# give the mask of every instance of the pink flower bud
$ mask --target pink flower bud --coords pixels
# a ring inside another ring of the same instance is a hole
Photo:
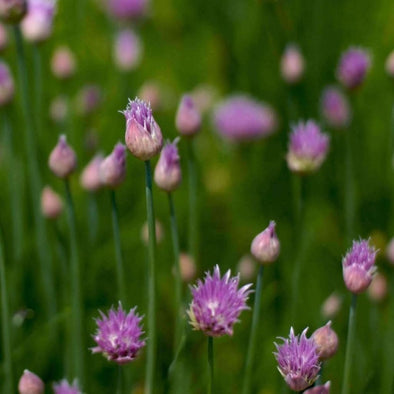
[[[192,136],[196,134],[200,130],[201,124],[201,115],[194,102],[190,95],[184,95],[181,100],[177,111],[176,118],[176,127],[180,134],[187,136]]]
[[[237,267],[237,270],[240,274],[242,280],[246,282],[247,281],[251,281],[255,279],[256,271],[256,264],[253,258],[249,255],[244,255],[240,260]]]
[[[182,280],[186,283],[187,283],[191,281],[195,278],[196,272],[196,267],[194,261],[194,259],[189,254],[185,253],[180,253],[180,271]]]
[[[25,369],[19,381],[18,388],[20,394],[40,394],[44,393],[44,384],[42,380],[35,374]]]
[[[262,264],[272,263],[278,258],[280,250],[280,243],[275,231],[276,223],[273,221],[271,221],[266,229],[255,237],[252,242],[251,247],[251,252],[254,257]]]
[[[157,244],[161,243],[164,237],[164,232],[163,227],[160,221],[156,220],[155,222],[156,240]],[[141,238],[143,242],[147,245],[149,240],[149,233],[148,224],[149,223],[145,222],[141,230]]]
[[[125,71],[129,71],[135,69],[139,64],[141,60],[142,52],[142,45],[141,41],[139,37],[135,32],[130,29],[125,29],[116,36],[114,48],[114,57],[115,63],[120,70]]]
[[[291,44],[286,47],[281,60],[281,73],[283,78],[286,82],[290,84],[294,84],[300,81],[304,73],[305,65],[304,59],[297,45]]]
[[[0,107],[1,107],[9,103],[13,99],[14,95],[14,82],[10,72],[9,68],[6,63],[0,61]]]
[[[65,178],[69,176],[75,170],[77,163],[76,155],[73,149],[67,143],[65,135],[60,135],[59,139],[57,144],[50,154],[48,164],[53,173],[60,178]]]
[[[88,191],[95,191],[101,188],[102,184],[99,172],[100,166],[104,159],[103,155],[97,154],[87,165],[84,169],[80,177],[80,183],[83,188]]]
[[[44,217],[50,219],[55,219],[60,216],[63,210],[63,204],[62,200],[58,194],[49,186],[45,186],[42,191],[41,198],[41,210]]]
[[[330,394],[330,387],[331,385],[330,380],[323,385],[315,386],[305,391],[304,390],[304,394]]]
[[[113,188],[117,187],[124,181],[126,173],[126,149],[124,145],[119,142],[114,148],[111,154],[104,159],[100,165],[99,172],[100,179],[103,185]]]
[[[53,55],[51,61],[51,68],[52,72],[57,78],[62,79],[67,79],[71,77],[75,74],[76,68],[76,61],[74,55],[69,48],[64,46],[59,46],[56,50]]]
[[[387,280],[385,276],[379,273],[377,273],[373,278],[371,283],[368,289],[368,294],[371,299],[376,302],[380,302],[384,300],[387,296],[388,288]]]
[[[27,0],[0,0],[0,19],[6,23],[15,24],[19,23],[24,17],[27,11]]]
[[[7,48],[8,44],[8,34],[6,29],[4,25],[2,24],[0,24],[0,52],[2,52]]]
[[[337,352],[339,339],[337,335],[331,327],[331,320],[326,325],[318,329],[312,334],[312,338],[315,342],[317,347],[317,352],[320,360],[323,361],[327,360],[333,357],[333,355]]]
[[[324,318],[329,319],[335,317],[339,311],[341,307],[342,303],[342,299],[338,294],[334,293],[332,293],[324,302],[322,305],[321,309],[321,313]]]

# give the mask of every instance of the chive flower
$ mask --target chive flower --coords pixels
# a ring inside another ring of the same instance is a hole
[[[280,243],[275,231],[276,224],[275,221],[270,221],[269,226],[263,231],[256,236],[253,240],[251,246],[251,252],[254,257],[262,264],[268,264],[274,262],[278,258],[280,250]]]
[[[175,121],[176,127],[180,134],[186,136],[192,136],[198,133],[200,129],[201,125],[201,116],[200,112],[196,106],[193,98],[189,95],[184,95],[181,99],[177,112]]]
[[[84,168],[80,177],[80,183],[83,189],[93,192],[98,190],[103,186],[101,181],[99,172],[100,166],[104,159],[103,154],[96,154],[91,160]]]
[[[54,76],[62,80],[70,79],[75,73],[76,69],[76,61],[74,53],[66,46],[59,46],[55,51],[52,56],[51,61],[51,69]]]
[[[304,390],[304,394],[330,394],[330,389],[331,385],[330,380],[323,385],[315,386],[305,391]]]
[[[54,384],[53,386],[54,394],[82,394],[82,392],[80,389],[76,380],[71,384],[69,384],[67,380],[65,379],[64,379],[59,382]]]
[[[321,100],[321,111],[323,116],[325,120],[329,126],[335,129],[341,129],[345,128],[349,125],[351,117],[351,112],[350,108],[349,103],[345,95],[337,88],[333,86],[326,88],[323,92]]]
[[[60,135],[57,144],[54,148],[50,154],[48,162],[49,167],[54,174],[60,178],[66,178],[75,171],[77,164],[77,160],[76,155],[74,151],[67,142],[66,135]]]
[[[282,78],[289,84],[295,84],[301,80],[303,76],[305,68],[305,63],[304,58],[298,46],[294,44],[290,44],[286,46],[286,47],[281,59],[281,63],[280,66]]]
[[[339,343],[338,337],[335,331],[331,327],[331,320],[325,325],[317,329],[312,335],[312,338],[315,342],[317,346],[317,350],[319,358],[319,360],[324,361],[329,359],[334,356],[338,349],[338,341]]]
[[[142,43],[139,37],[133,30],[129,29],[124,29],[117,34],[115,38],[113,54],[114,60],[117,67],[122,71],[130,71],[136,68],[139,64],[141,60],[142,54]]]
[[[15,24],[19,23],[23,19],[27,12],[27,0],[0,0],[0,19],[6,23]]]
[[[125,21],[139,19],[147,14],[149,6],[150,0],[108,0],[108,10],[111,15],[115,18],[121,21]]]
[[[18,386],[18,390],[19,394],[43,394],[45,389],[45,386],[43,382],[40,377],[26,369],[25,369],[19,381]]]
[[[48,219],[55,219],[59,217],[63,211],[63,202],[60,196],[49,186],[45,186],[42,191],[41,196],[41,211],[43,216]]]
[[[120,143],[117,143],[113,150],[111,154],[106,157],[101,163],[99,169],[99,174],[102,184],[112,188],[119,186],[125,180],[126,172],[126,149],[124,145]]]

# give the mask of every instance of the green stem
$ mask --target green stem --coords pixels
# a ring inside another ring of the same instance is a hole
[[[124,366],[118,365],[118,375],[117,390],[117,394],[123,394],[124,392],[124,378],[123,367]]]
[[[70,234],[70,279],[72,303],[72,308],[71,337],[73,377],[79,379],[82,385],[84,381],[83,348],[82,317],[82,299],[81,294],[80,271],[79,259],[78,252],[77,235],[75,213],[71,191],[68,178],[65,178],[65,187],[67,207],[67,216]]]
[[[356,313],[357,299],[357,295],[352,293],[352,298],[349,315],[347,340],[345,360],[344,373],[343,381],[342,394],[349,394],[350,392],[351,370],[351,366],[353,358],[355,338]]]
[[[208,363],[209,371],[208,390],[208,394],[213,394],[214,392],[213,388],[214,386],[214,354],[213,341],[213,337],[209,336],[208,339]]]
[[[197,176],[196,161],[194,147],[194,139],[190,139],[185,142],[187,142],[187,160],[188,170],[189,204],[189,251],[194,260],[195,264],[198,264],[198,208],[197,201],[198,203],[197,195],[198,189],[197,180]]]
[[[155,357],[156,355],[156,335],[155,328],[156,315],[155,274],[155,255],[156,243],[155,220],[152,189],[152,175],[150,162],[148,159],[145,163],[146,189],[147,218],[148,222],[149,237],[148,248],[149,260],[148,291],[148,333],[147,358],[146,377],[145,394],[151,394],[153,390],[154,386]]]
[[[174,257],[175,279],[175,309],[176,313],[175,324],[174,351],[174,355],[176,354],[179,344],[181,340],[182,330],[182,284],[180,268],[180,257],[179,238],[176,217],[174,204],[172,194],[168,193],[169,208],[170,212],[171,230]]]
[[[345,166],[345,218],[346,238],[347,244],[350,243],[354,235],[355,208],[355,194],[354,179],[353,170],[352,147],[351,130],[345,130],[346,138],[346,143]]]
[[[6,276],[6,272],[4,260],[3,245],[2,233],[0,236],[0,274],[1,296],[1,301],[2,329],[3,343],[4,361],[4,387],[6,393],[13,393],[13,371],[12,367],[11,346],[10,321],[8,305],[9,306],[7,287]]]
[[[39,171],[35,141],[33,129],[33,118],[29,101],[29,90],[26,65],[22,38],[20,29],[17,24],[14,29],[17,51],[18,74],[21,88],[22,111],[25,123],[23,128],[28,162],[28,177],[30,185],[32,200],[35,229],[35,239],[40,261],[41,276],[43,280],[43,287],[48,315],[53,316],[56,311],[56,302],[52,269],[52,259],[48,242],[46,230],[46,225],[40,211],[40,204],[41,182]]]
[[[120,300],[126,303],[125,279],[124,270],[123,257],[120,236],[119,226],[118,211],[117,207],[115,191],[111,188],[110,194],[112,218],[113,232],[115,248],[116,260],[116,270],[118,289],[118,295]]]
[[[37,44],[33,46],[34,73],[34,89],[35,89],[34,93],[35,101],[34,99],[35,109],[34,107],[36,122],[36,130],[38,136],[42,137],[43,129],[42,125],[43,123],[43,116],[42,112],[43,104],[42,106],[43,100],[43,89],[42,66],[42,59],[40,47]]]
[[[248,347],[247,351],[242,394],[246,394],[250,393],[252,371],[256,347],[256,343],[258,328],[260,317],[260,310],[263,279],[264,266],[261,264],[258,274],[257,278],[256,291],[254,297],[253,315]]]

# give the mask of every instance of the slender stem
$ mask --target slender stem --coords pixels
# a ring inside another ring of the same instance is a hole
[[[76,223],[74,206],[70,186],[67,177],[65,180],[65,187],[67,206],[67,215],[70,234],[70,279],[72,303],[72,323],[71,330],[72,358],[73,376],[78,377],[82,385],[84,380],[83,350],[82,325],[82,303],[80,277],[80,270],[78,250],[77,237]]]
[[[351,366],[353,357],[355,338],[356,311],[357,301],[357,295],[352,293],[352,298],[349,315],[347,340],[345,360],[344,373],[342,392],[342,394],[349,394],[350,392],[351,370]]]
[[[53,280],[52,265],[52,259],[48,242],[46,230],[46,225],[40,211],[40,204],[41,182],[39,171],[35,141],[33,129],[33,118],[29,101],[29,90],[26,65],[24,53],[23,44],[20,28],[16,24],[14,31],[17,49],[17,54],[18,72],[20,83],[21,91],[22,111],[25,123],[24,132],[24,138],[28,161],[28,178],[30,183],[35,227],[35,239],[40,261],[41,276],[44,283],[43,287],[48,315],[53,316],[56,311],[56,300]]]
[[[123,257],[120,236],[119,226],[118,211],[117,207],[115,191],[111,188],[110,194],[112,218],[113,232],[115,248],[116,260],[116,269],[118,289],[118,295],[120,300],[126,303],[125,280],[124,270]]]
[[[208,390],[208,394],[213,394],[214,392],[213,388],[214,386],[214,354],[213,341],[213,337],[209,336],[208,339],[208,361],[209,373]]]
[[[346,138],[346,144],[345,167],[345,210],[346,238],[348,244],[351,241],[354,235],[355,208],[355,191],[353,169],[352,147],[351,130],[345,130]]]
[[[198,228],[198,200],[197,195],[198,191],[196,161],[194,147],[194,139],[190,139],[186,141],[187,143],[187,158],[188,170],[189,204],[189,251],[194,260],[197,265],[198,263],[198,235],[199,237]]]
[[[123,367],[125,366],[118,365],[118,373],[117,390],[117,394],[123,394],[124,392],[124,378]]]
[[[6,272],[4,260],[3,245],[3,241],[2,234],[0,234],[0,275],[1,297],[1,306],[2,328],[4,360],[4,368],[5,392],[9,393],[13,393],[13,370],[12,366],[11,345],[10,322],[9,312],[8,305],[9,305],[8,296],[6,277]]]
[[[42,106],[43,100],[43,92],[42,63],[42,59],[40,47],[37,44],[33,46],[34,74],[34,93],[35,101],[34,99],[35,109],[34,107],[36,122],[36,127],[37,135],[41,137],[43,130],[42,124],[43,120],[42,112],[43,104]]]
[[[251,379],[255,354],[256,347],[256,343],[258,328],[260,317],[260,310],[263,279],[264,266],[261,265],[258,272],[256,288],[254,299],[252,322],[246,358],[243,387],[242,393],[246,394],[250,393],[251,387]]]
[[[170,214],[171,227],[171,231],[173,247],[174,258],[175,278],[175,309],[176,313],[175,324],[174,351],[174,355],[178,348],[181,339],[182,331],[182,285],[180,267],[180,257],[179,238],[176,217],[174,204],[172,194],[168,192],[168,198]]]
[[[155,220],[152,189],[152,177],[150,161],[148,159],[145,163],[146,187],[146,193],[147,215],[149,235],[148,249],[149,259],[148,294],[148,335],[149,341],[147,347],[147,363],[146,378],[145,393],[148,394],[152,393],[154,385],[155,357],[156,355],[156,334],[155,329],[156,314],[155,310],[156,306],[155,283],[155,255],[156,243]]]

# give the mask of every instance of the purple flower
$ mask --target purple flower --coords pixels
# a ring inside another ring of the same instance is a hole
[[[371,62],[369,54],[365,49],[352,47],[342,54],[337,69],[337,79],[348,89],[352,90],[360,86],[363,82],[367,73],[371,66]]]
[[[83,188],[88,191],[92,192],[98,190],[102,185],[99,172],[100,166],[104,159],[102,154],[96,154],[86,166],[83,171],[80,177],[80,183]]]
[[[196,134],[200,130],[201,124],[201,115],[199,111],[194,102],[193,98],[189,95],[184,95],[181,100],[177,111],[176,118],[176,127],[180,134],[187,136],[192,136]]]
[[[102,98],[102,94],[99,86],[95,85],[86,85],[79,91],[76,100],[77,111],[82,115],[88,115],[92,113],[100,106]]]
[[[280,243],[275,231],[276,224],[274,221],[270,221],[269,226],[263,231],[256,236],[253,240],[251,246],[251,252],[254,257],[262,264],[266,264],[274,262],[278,257],[280,250]]]
[[[102,353],[110,361],[114,361],[120,365],[128,363],[134,360],[138,355],[141,348],[145,346],[145,341],[140,338],[144,332],[140,325],[142,318],[136,312],[136,306],[126,314],[122,307],[121,302],[119,302],[118,311],[112,307],[109,311],[108,316],[100,311],[101,317],[95,320],[98,326],[96,334],[93,337],[98,346],[91,349],[93,353]]]
[[[74,151],[67,142],[65,135],[60,135],[59,139],[57,144],[50,154],[48,164],[53,173],[60,178],[65,178],[69,176],[75,169],[77,164],[77,160],[76,155]]]
[[[260,103],[246,96],[240,95],[233,96],[222,102],[215,111],[214,116],[214,124],[219,133],[226,138],[235,141],[244,141],[260,139],[271,134],[276,130],[277,122],[276,114],[272,108],[264,103]]]
[[[330,387],[331,385],[330,380],[323,385],[315,386],[305,391],[304,390],[304,394],[330,394]]]
[[[350,121],[351,117],[351,112],[350,108],[349,103],[346,97],[340,90],[335,87],[327,87],[323,92],[321,102],[321,110],[323,115],[329,126],[334,128],[339,129],[347,127]]]
[[[7,64],[1,61],[0,62],[0,107],[1,107],[7,104],[13,99],[14,95],[14,82],[9,68]]]
[[[160,157],[155,169],[154,175],[154,179],[159,188],[165,191],[169,192],[173,191],[178,188],[181,182],[182,178],[180,163],[180,159],[178,151],[177,144],[180,138],[176,138],[173,143],[167,142],[163,148],[161,152]]]
[[[374,247],[369,245],[369,239],[367,240],[353,241],[352,248],[347,253],[343,259],[342,263],[343,267],[343,275],[346,287],[353,293],[358,294],[366,290],[370,284],[374,273],[376,269],[374,265],[377,251]]]
[[[40,377],[26,369],[25,369],[19,381],[18,386],[18,390],[19,394],[43,394],[45,389],[45,386],[43,382]]]
[[[206,335],[214,337],[219,337],[226,334],[233,335],[233,325],[238,322],[238,318],[242,310],[249,309],[246,302],[251,291],[249,289],[252,285],[248,284],[239,289],[238,288],[240,276],[230,277],[231,273],[229,269],[221,279],[219,266],[215,265],[213,275],[208,272],[206,274],[205,281],[198,280],[196,285],[191,288],[193,299],[187,312],[190,319],[190,323],[194,329],[203,331]]]
[[[142,51],[142,45],[141,41],[139,37],[133,30],[129,29],[124,29],[116,35],[114,46],[114,59],[116,64],[120,70],[125,71],[129,71],[135,68],[139,65],[141,59]]]
[[[120,143],[117,143],[112,152],[112,153],[103,160],[100,165],[99,171],[99,175],[101,182],[105,185],[113,188],[119,185],[124,181],[126,174],[126,149],[124,145]]]
[[[317,379],[320,368],[320,364],[318,359],[317,348],[313,339],[306,337],[307,328],[302,332],[301,336],[295,336],[293,328],[291,326],[289,339],[278,337],[284,341],[282,345],[274,343],[277,350],[274,355],[278,363],[278,369],[288,386],[295,391],[302,391],[308,387]]]
[[[320,360],[323,361],[330,359],[334,356],[338,349],[338,341],[339,343],[338,337],[335,331],[331,327],[331,320],[324,326],[319,328],[312,334],[312,338],[315,342],[317,347],[317,352]]]
[[[299,173],[309,173],[317,170],[323,162],[327,154],[329,147],[329,137],[320,131],[320,128],[314,121],[310,120],[305,123],[301,122],[294,126],[290,138],[289,149],[286,157],[290,170]]]
[[[286,46],[286,47],[281,59],[281,73],[283,78],[287,83],[292,84],[299,82],[302,77],[304,73],[305,67],[305,62],[301,52],[298,46],[294,44],[290,44]]]
[[[130,20],[143,17],[147,14],[149,4],[149,0],[109,0],[108,7],[109,11],[112,15],[114,17],[121,20]]]
[[[51,61],[51,69],[53,74],[58,78],[63,80],[71,78],[75,74],[76,70],[76,59],[74,54],[68,47],[64,46],[59,46],[55,51],[52,56]]]
[[[130,100],[125,111],[122,111],[126,118],[126,131],[125,135],[126,145],[133,155],[144,161],[148,160],[159,153],[163,144],[163,139],[160,128],[153,117],[151,108],[149,104],[137,98],[134,100]]]
[[[66,379],[64,379],[59,382],[54,384],[53,386],[54,392],[56,394],[82,394],[82,392],[80,389],[76,380],[75,379],[71,386]]]

